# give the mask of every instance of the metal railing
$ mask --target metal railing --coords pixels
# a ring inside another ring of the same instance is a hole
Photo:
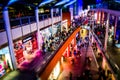
[[[10,24],[11,28],[19,27],[20,26],[30,24],[36,22],[36,20],[35,16],[27,16],[18,18],[12,19],[10,19]],[[51,18],[51,15],[49,14],[41,14],[43,15],[39,15],[39,21],[45,20],[46,19]],[[2,20],[4,19],[0,20],[0,31],[4,31],[5,30],[4,25],[4,21]],[[54,14],[53,17],[61,16],[59,14]]]
[[[103,53],[104,57],[105,55],[105,59],[106,59],[108,64],[111,69],[112,72],[115,77],[116,80],[120,80],[120,71],[118,67],[116,66],[115,62],[113,62],[103,47],[102,43],[101,42],[95,33],[93,33],[93,35],[98,44],[98,45]]]
[[[101,8],[114,10],[120,11],[120,3],[118,3],[114,1],[109,1],[107,2],[100,3],[98,4],[90,5],[91,10],[92,9],[96,9]]]

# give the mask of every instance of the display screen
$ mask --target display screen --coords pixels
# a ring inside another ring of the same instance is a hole
[[[4,54],[9,53],[9,51],[8,47],[6,47],[0,50],[0,54]]]

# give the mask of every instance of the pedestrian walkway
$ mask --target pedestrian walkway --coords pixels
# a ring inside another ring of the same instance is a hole
[[[66,61],[64,63],[63,61],[62,67],[63,65],[63,70],[60,75],[59,74],[58,80],[79,80],[83,77],[85,77],[83,75],[85,74],[83,74],[86,68],[88,68],[87,64],[85,64],[86,60],[86,56],[87,58],[89,56],[91,59],[91,66],[89,66],[90,71],[92,75],[92,79],[95,80],[99,79],[98,78],[98,75],[97,74],[98,70],[96,62],[93,51],[91,46],[87,47],[89,48],[84,48],[86,47],[81,48],[81,56],[79,57],[74,56],[72,57],[67,57]],[[71,60],[73,57],[75,61],[74,60],[74,64],[71,64]],[[72,79],[70,79],[70,76],[72,76]],[[72,75],[69,74],[72,73]]]
[[[91,46],[90,45],[87,51],[87,57],[90,57],[91,59],[91,65],[89,66],[91,75],[92,75],[92,79],[95,80],[99,79],[98,78],[98,64],[95,56],[93,50]],[[87,69],[87,64],[86,67]]]

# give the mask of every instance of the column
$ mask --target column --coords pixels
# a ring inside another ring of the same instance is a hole
[[[70,57],[70,44],[68,44],[68,57]]]
[[[51,8],[51,19],[52,27],[51,27],[53,31],[53,29],[54,20],[53,17],[53,8]]]
[[[102,12],[100,10],[99,17],[99,23],[101,23],[102,19]]]
[[[76,48],[76,35],[74,38],[74,48]]]
[[[8,7],[5,7],[3,11],[3,17],[5,25],[6,34],[7,34],[8,45],[11,59],[13,67],[13,69],[16,69],[17,68],[15,55],[14,52],[13,44],[12,35],[11,31],[9,18]]]
[[[107,46],[108,35],[109,25],[109,18],[110,14],[108,12],[107,16],[106,29],[105,39],[104,46],[105,52],[107,48]]]
[[[38,10],[39,12],[38,7],[36,7],[35,11],[36,23],[37,31],[37,35],[38,45],[39,51],[41,49],[40,38],[40,32],[39,23],[39,19]]]
[[[114,38],[115,40],[116,32],[117,24],[118,20],[117,16],[116,16],[114,29]]]
[[[97,23],[100,23],[101,13],[99,10],[97,13]]]
[[[71,22],[73,19],[73,5],[71,5],[69,9],[71,16]]]
[[[62,8],[60,9],[61,21],[61,32],[62,30]]]
[[[96,22],[98,23],[99,19],[99,11],[97,11],[97,18]]]
[[[29,16],[28,21],[30,28],[30,33],[32,33],[31,25],[30,21],[30,17]]]
[[[23,32],[22,23],[22,19],[20,17],[20,23],[22,35],[23,37]]]
[[[92,40],[91,40],[93,44],[94,40],[94,37],[92,33]]]
[[[102,25],[104,22],[104,12],[102,12]]]
[[[83,4],[83,0],[77,0],[78,4],[78,14],[80,17],[82,10]]]

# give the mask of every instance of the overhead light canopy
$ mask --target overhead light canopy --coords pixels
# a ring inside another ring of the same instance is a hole
[[[44,0],[43,2],[39,4],[39,7],[49,3],[55,0]]]
[[[17,0],[10,0],[7,5],[8,6],[14,3],[15,2],[19,1]]]
[[[63,6],[66,7],[76,2],[76,0],[73,0],[68,3]]]
[[[71,0],[63,0],[54,5],[57,6],[58,6],[66,3],[70,1]]]
[[[116,0],[114,1],[120,3],[120,0]]]

